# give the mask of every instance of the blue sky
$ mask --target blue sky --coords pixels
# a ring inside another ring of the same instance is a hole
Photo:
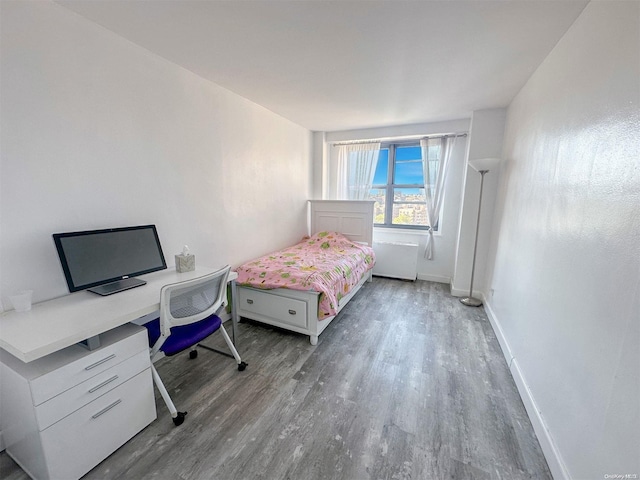
[[[418,145],[411,147],[402,147],[396,148],[396,171],[395,184],[419,184],[423,183],[423,179],[422,166],[421,162],[407,162],[407,160],[421,160],[421,149]],[[389,155],[388,149],[381,149],[376,170],[373,181],[374,185],[381,185],[386,184]]]

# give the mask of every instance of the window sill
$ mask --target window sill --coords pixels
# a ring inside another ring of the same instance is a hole
[[[374,225],[374,234],[377,232],[388,234],[413,235],[421,237],[425,237],[429,235],[428,230],[424,229],[405,228],[399,227],[394,227],[380,226]],[[439,236],[441,235],[440,231],[435,231],[433,236]]]

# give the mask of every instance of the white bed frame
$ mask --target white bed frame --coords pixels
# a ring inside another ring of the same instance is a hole
[[[310,344],[316,345],[320,334],[331,322],[335,316],[319,320],[318,315],[319,292],[282,289],[263,290],[237,285],[238,302],[234,302],[237,307],[237,316],[243,317],[310,336]],[[374,201],[309,200],[309,234],[325,231],[338,231],[351,240],[372,246],[373,236],[373,215]],[[370,270],[351,291],[339,301],[338,313],[359,290],[366,281],[371,281],[372,270]]]

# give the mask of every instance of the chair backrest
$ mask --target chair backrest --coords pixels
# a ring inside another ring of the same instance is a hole
[[[169,336],[170,328],[174,326],[195,323],[216,313],[226,301],[226,289],[230,266],[227,265],[221,269],[208,275],[185,281],[164,286],[161,290],[160,299],[160,328],[162,336]]]

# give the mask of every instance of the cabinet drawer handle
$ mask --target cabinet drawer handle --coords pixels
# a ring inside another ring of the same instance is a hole
[[[288,313],[292,315],[296,315],[296,311],[291,309],[290,310],[289,308]]]
[[[119,404],[123,401],[119,399],[118,399],[110,405],[106,407],[97,413],[93,415],[92,416],[93,419],[96,419]]]
[[[116,357],[116,355],[114,354],[112,354],[107,357],[89,366],[85,367],[85,370],[90,370],[112,359]]]
[[[118,375],[116,375],[96,386],[92,388],[87,392],[89,393],[93,393],[106,385],[119,378]]]
[[[253,304],[255,302],[251,299],[247,299],[247,303],[249,304]]]

